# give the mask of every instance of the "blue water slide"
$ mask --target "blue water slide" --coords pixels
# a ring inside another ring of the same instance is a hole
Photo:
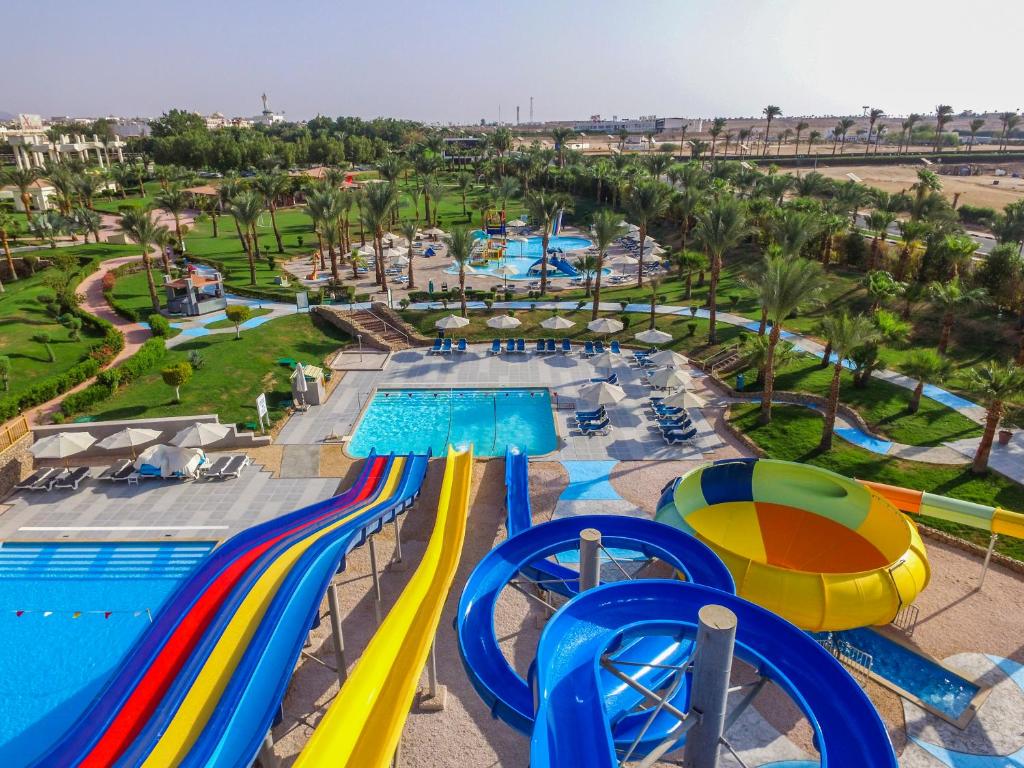
[[[368,481],[377,456],[371,451],[356,482],[342,494],[246,529],[215,549],[189,578],[175,591],[126,655],[123,662],[69,731],[54,743],[33,765],[44,766],[63,761],[77,762],[87,754],[122,707],[178,625],[188,614],[195,602],[240,554],[272,539],[282,531],[325,513],[346,508],[359,496]]]
[[[578,548],[580,532],[587,528],[598,528],[605,546],[634,550],[663,561],[692,581],[732,593],[734,585],[731,575],[719,558],[703,543],[674,528],[650,520],[621,516],[585,515],[560,519],[529,528],[499,545],[484,557],[471,575],[461,597],[457,618],[457,633],[461,658],[474,688],[496,716],[527,735],[533,731],[534,701],[530,686],[509,664],[498,644],[493,618],[498,597],[507,584],[537,561]],[[631,660],[650,662],[657,658],[675,658],[686,652],[686,638],[655,637],[632,643],[624,643],[621,650]],[[640,697],[631,687],[619,685],[608,673],[603,673],[609,698],[605,705],[617,720],[640,703]],[[664,679],[665,671],[653,667],[636,673],[638,677],[654,688]]]
[[[577,277],[581,274],[568,260],[561,256],[555,255],[550,258],[550,264],[556,268],[560,272],[570,277]]]
[[[813,728],[823,768],[896,768],[897,762],[883,722],[859,685],[829,653],[802,631],[775,614],[726,592],[698,584],[655,579],[603,585],[579,595],[560,609],[548,623],[540,639],[536,663],[537,722],[531,737],[531,768],[615,768],[619,765],[608,712],[602,700],[602,684],[598,659],[638,634],[694,637],[700,608],[709,604],[724,605],[737,616],[736,654],[784,690],[800,708]]]

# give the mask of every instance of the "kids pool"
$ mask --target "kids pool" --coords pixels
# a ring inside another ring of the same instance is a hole
[[[432,451],[433,455],[443,455],[448,445],[459,446],[473,444],[475,456],[504,456],[507,446],[514,446],[531,455],[540,455],[555,450],[557,443],[549,393],[546,389],[511,389],[379,389],[369,404],[348,447],[349,455],[365,458],[374,447],[380,453],[395,452],[400,453]]]
[[[530,273],[530,267],[542,256],[542,237],[533,236],[524,240],[510,240],[507,244],[505,256],[501,261],[493,261],[489,266],[473,266],[475,274],[492,275],[500,266],[510,265],[517,270],[516,274],[494,276],[514,280],[539,280],[539,273]],[[554,236],[549,238],[548,249],[562,251],[558,255],[564,257],[570,264],[577,257],[579,252],[591,247],[592,242],[584,237],[572,236]],[[549,263],[549,277],[566,276]],[[453,265],[446,271],[457,275],[458,268]],[[607,274],[612,270],[606,268],[602,273]],[[486,237],[483,233],[479,233],[477,238]]]

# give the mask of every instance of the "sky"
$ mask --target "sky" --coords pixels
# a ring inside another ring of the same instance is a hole
[[[230,115],[257,115],[265,91],[271,108],[295,120],[321,115],[390,116],[431,122],[458,123],[514,119],[517,104],[525,123],[532,95],[536,120],[582,119],[591,116],[737,117],[759,115],[765,104],[778,104],[786,115],[858,114],[868,104],[893,115],[932,111],[939,102],[977,111],[1014,109],[1024,106],[1017,36],[1024,27],[1024,3],[1017,0],[860,0],[843,4],[806,0],[364,0],[101,0],[50,0],[43,11],[32,3],[6,3],[2,15],[0,112],[82,116],[155,116],[173,107]]]

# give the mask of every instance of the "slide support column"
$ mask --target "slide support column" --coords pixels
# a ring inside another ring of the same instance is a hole
[[[700,608],[693,673],[693,688],[689,717],[699,717],[687,736],[684,752],[684,764],[690,768],[718,768],[720,749],[726,718],[726,706],[733,655],[737,622],[735,614],[724,606],[706,605]]]
[[[600,581],[600,566],[601,532],[590,527],[580,532],[580,579],[579,584],[581,592],[591,589],[599,585]]]
[[[427,673],[428,685],[426,693],[421,699],[419,707],[422,711],[433,712],[445,710],[447,691],[446,687],[438,683],[436,664],[436,641],[431,646],[427,662]]]
[[[331,627],[334,643],[336,664],[339,684],[343,684],[347,678],[347,667],[342,629],[341,615],[335,581],[334,583],[333,578],[328,588],[328,597]]]
[[[368,543],[373,581],[374,599],[374,604],[377,623],[381,623],[381,613],[382,595],[378,570],[375,543],[374,538],[370,537]]]
[[[261,746],[258,757],[259,762],[262,768],[278,768],[278,762],[277,757],[274,751],[274,745],[272,733],[268,731]]]
[[[979,591],[983,587],[994,549],[996,543],[998,538],[998,534],[991,534],[984,561],[982,573],[979,582],[978,587]]]

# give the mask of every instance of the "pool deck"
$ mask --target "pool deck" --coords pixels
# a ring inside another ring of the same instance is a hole
[[[445,387],[462,388],[485,387],[548,387],[554,401],[575,401],[580,388],[592,378],[607,375],[607,370],[578,355],[488,354],[489,346],[474,344],[463,354],[429,355],[425,349],[412,349],[394,353],[383,371],[349,371],[325,405],[312,407],[305,413],[294,416],[280,432],[276,442],[286,444],[314,444],[331,437],[339,439],[352,434],[364,406],[378,387]],[[699,433],[692,441],[676,446],[666,445],[644,410],[652,391],[642,380],[639,370],[628,366],[629,355],[624,355],[621,363],[613,367],[627,396],[621,402],[607,407],[612,428],[608,435],[583,436],[572,425],[572,408],[555,408],[559,449],[542,457],[551,460],[616,460],[623,461],[700,459],[726,446],[700,409],[691,409],[690,416]],[[703,373],[694,369],[688,371],[695,381],[705,378]]]

